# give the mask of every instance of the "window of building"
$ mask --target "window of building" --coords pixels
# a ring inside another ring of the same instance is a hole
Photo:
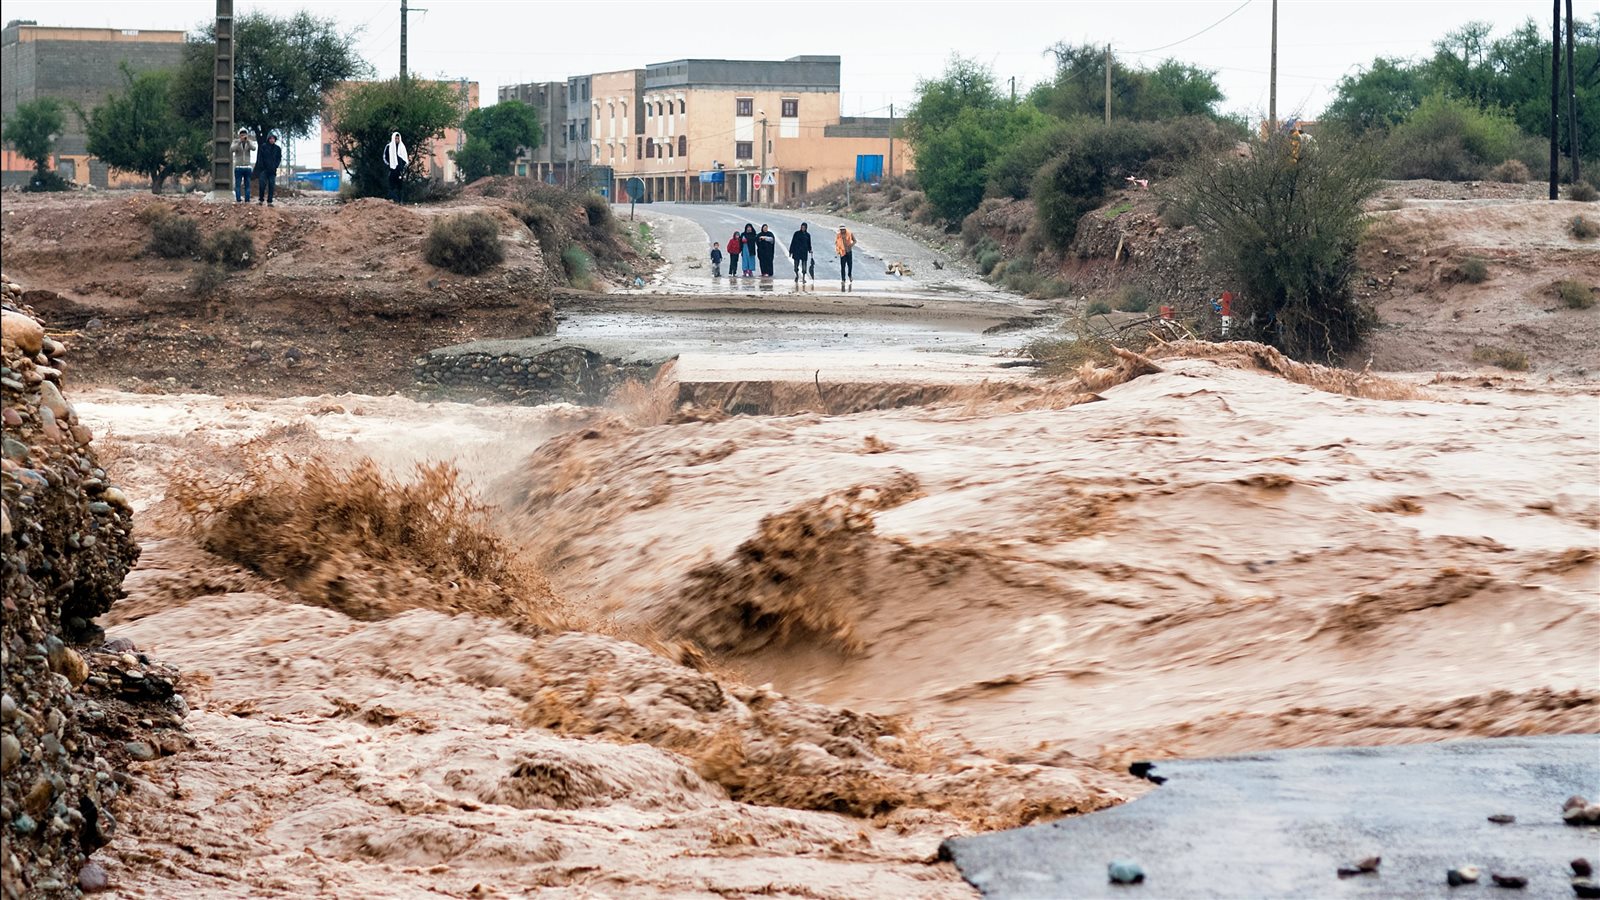
[[[753,142],[743,141],[745,142],[736,142],[735,153],[735,158],[741,160],[749,160],[753,159]]]
[[[655,143],[653,139],[647,139],[644,146],[645,148],[645,158],[655,158]]]
[[[580,123],[580,138],[586,140],[589,138],[589,124],[587,120],[585,120]]]
[[[517,175],[524,178],[527,174],[527,165],[519,163],[517,166]]]
[[[736,98],[736,115],[740,117],[749,117],[753,115],[753,98]]]
[[[678,139],[678,156],[687,156],[687,137],[681,134]]]
[[[332,155],[332,147],[331,143],[324,143],[322,146],[322,156],[328,157]]]
[[[644,157],[645,153],[644,144],[644,138],[641,137],[637,139],[636,158]]]
[[[648,119],[654,116],[653,108],[653,104],[647,103],[644,106],[645,117]]]
[[[582,85],[582,99],[586,101],[590,99],[590,86],[588,82],[584,82]]]
[[[568,136],[569,141],[576,141],[577,137],[577,127],[575,123],[569,123]]]
[[[678,112],[681,114],[685,113],[686,109],[686,105],[685,100],[680,98],[678,101]]]
[[[798,99],[783,99],[781,102],[781,116],[785,118],[794,118],[798,117]]]

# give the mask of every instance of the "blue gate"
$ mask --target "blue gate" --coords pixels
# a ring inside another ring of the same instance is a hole
[[[883,154],[870,155],[862,154],[857,156],[855,178],[856,182],[877,183],[882,180],[884,168],[884,158]]]

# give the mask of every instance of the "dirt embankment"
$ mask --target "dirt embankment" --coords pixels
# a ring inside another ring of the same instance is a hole
[[[371,198],[336,206],[284,203],[276,207],[137,195],[98,198],[28,195],[8,200],[0,233],[8,271],[24,285],[26,301],[73,336],[75,377],[84,382],[148,390],[196,389],[267,394],[303,394],[308,380],[379,393],[410,386],[414,360],[429,349],[475,338],[548,335],[554,328],[553,292],[568,280],[559,259],[567,240],[590,229],[581,203],[547,206],[537,232],[522,218],[523,200],[503,197],[471,197],[438,205],[403,207]],[[474,211],[488,212],[500,224],[506,262],[481,275],[467,278],[435,267],[423,260],[422,244],[434,219]],[[247,231],[255,246],[252,264],[239,271],[214,270],[191,258],[165,259],[151,249],[153,226],[163,216],[185,216],[197,222],[202,240],[230,227]]]
[[[139,654],[133,642],[107,642],[95,621],[121,596],[121,581],[140,553],[133,540],[130,502],[101,465],[92,434],[62,391],[62,360],[68,349],[46,336],[30,310],[13,305],[21,293],[6,280],[0,389],[4,416],[3,458],[0,464],[0,573],[3,577],[4,611],[0,619],[0,660],[6,676],[0,707],[0,771],[5,779],[0,814],[5,832],[4,897],[66,897],[107,887],[106,869],[88,858],[116,836],[129,759],[148,759],[186,747],[186,740],[176,729],[186,708],[175,692],[176,672]]]

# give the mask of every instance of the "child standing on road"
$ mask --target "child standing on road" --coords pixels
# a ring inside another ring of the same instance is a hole
[[[737,277],[739,260],[740,260],[743,244],[740,232],[735,231],[727,244],[728,262],[728,274],[730,278]]]
[[[713,277],[721,277],[722,250],[714,241],[710,247],[710,257],[713,268]]]

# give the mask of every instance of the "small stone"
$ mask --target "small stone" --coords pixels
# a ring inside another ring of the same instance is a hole
[[[16,737],[8,733],[0,737],[0,773],[9,772],[15,764],[21,760],[21,745]]]
[[[51,670],[63,675],[75,686],[81,685],[88,676],[89,672],[88,665],[77,651],[63,645],[53,645],[49,653],[49,665]]]
[[[80,889],[87,893],[103,891],[109,887],[109,878],[104,868],[97,863],[89,862],[80,869],[78,876],[78,882]]]
[[[1451,888],[1465,884],[1476,883],[1480,877],[1480,870],[1475,866],[1466,865],[1448,870],[1447,875],[1447,882]]]
[[[1600,898],[1600,883],[1590,878],[1584,877],[1572,878],[1571,884],[1576,896],[1582,898]]]
[[[129,756],[136,760],[143,761],[149,761],[156,758],[156,752],[148,743],[141,741],[132,741],[124,743],[124,747]]]
[[[23,807],[28,814],[35,816],[41,815],[48,807],[54,795],[54,788],[48,779],[42,777],[37,779],[23,800]]]
[[[1515,815],[1504,814],[1497,814],[1486,817],[1489,822],[1497,824],[1513,824],[1516,820]]]
[[[53,383],[47,381],[40,384],[40,404],[42,408],[50,410],[58,420],[67,420],[69,407],[59,390]]]
[[[25,835],[31,834],[36,830],[37,825],[33,818],[25,813],[16,817],[12,824],[14,829],[18,834]]]
[[[125,510],[131,510],[131,506],[125,494],[119,489],[115,487],[111,487],[106,489],[102,495],[104,501],[115,505]]]
[[[1130,860],[1114,860],[1108,864],[1108,875],[1110,883],[1127,884],[1141,884],[1145,878],[1145,872],[1137,862]]]
[[[1566,811],[1576,808],[1580,808],[1588,805],[1588,801],[1583,797],[1579,795],[1571,795],[1564,803],[1562,809]]]
[[[4,458],[19,462],[27,461],[29,454],[27,446],[12,438],[6,437],[0,443],[0,454],[3,454]]]
[[[7,426],[16,427],[22,425],[22,419],[19,413],[13,407],[7,406],[0,410],[0,420]]]
[[[1582,877],[1590,877],[1593,873],[1592,866],[1586,858],[1579,858],[1572,860],[1569,864],[1575,876]]]
[[[22,313],[5,309],[0,315],[0,331],[4,337],[13,341],[20,349],[29,354],[37,353],[42,349],[45,336],[42,326],[34,319]]]
[[[1527,877],[1509,875],[1505,875],[1498,873],[1491,873],[1491,877],[1492,881],[1496,887],[1511,889],[1524,889],[1527,885],[1528,881]]]

